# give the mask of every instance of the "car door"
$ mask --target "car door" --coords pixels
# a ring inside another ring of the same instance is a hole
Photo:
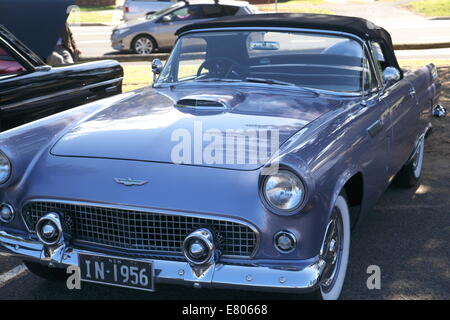
[[[363,112],[362,134],[366,139],[365,146],[366,148],[362,155],[364,163],[368,166],[366,171],[367,179],[367,194],[373,195],[372,199],[376,199],[382,194],[389,182],[389,160],[388,156],[391,145],[392,135],[392,127],[390,113],[386,103],[379,99],[379,80],[375,72],[375,67],[371,62],[370,53],[366,51],[366,58],[364,62],[363,86],[365,98],[361,103]]]
[[[121,88],[123,72],[119,64],[113,61],[107,61],[54,68],[32,60],[30,49],[22,50],[14,45],[13,38],[5,38],[0,35],[0,131],[7,130],[26,123],[76,106],[122,92]]]
[[[397,82],[387,87],[384,93],[380,98],[387,106],[390,115],[392,126],[392,137],[391,148],[389,154],[389,167],[391,176],[397,173],[410,156],[414,147],[416,140],[416,136],[414,133],[414,128],[417,124],[412,117],[415,117],[412,111],[416,108],[417,104],[414,89],[409,81],[402,79]],[[372,45],[377,72],[382,75],[382,71],[387,66],[383,46],[377,42],[373,42]],[[380,78],[382,81],[382,76]]]

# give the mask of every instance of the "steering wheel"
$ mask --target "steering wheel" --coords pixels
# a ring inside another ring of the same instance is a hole
[[[204,61],[199,67],[197,73],[197,77],[199,77],[204,69],[209,69],[209,74],[215,77],[220,77],[227,78],[230,74],[230,73],[234,76],[239,79],[244,77],[243,67],[236,61],[232,59],[225,57],[215,57],[217,58],[212,58]],[[242,69],[237,71],[234,67],[239,67],[236,69]]]

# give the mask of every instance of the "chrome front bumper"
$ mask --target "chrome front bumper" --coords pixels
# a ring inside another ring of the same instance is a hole
[[[258,265],[236,265],[217,263],[200,268],[191,266],[188,262],[153,259],[137,259],[152,262],[155,270],[155,282],[163,283],[189,285],[198,288],[206,287],[219,288],[235,288],[264,291],[297,292],[303,292],[313,290],[319,285],[322,272],[325,264],[322,260],[318,260],[302,268],[292,268],[292,266],[280,266],[274,267]],[[105,255],[99,253],[72,248],[64,245],[53,249],[46,247],[38,241],[25,239],[23,236],[11,234],[5,231],[0,231],[0,255],[7,255],[16,256],[22,259],[34,261],[54,267],[65,268],[71,265],[79,266],[78,254]]]

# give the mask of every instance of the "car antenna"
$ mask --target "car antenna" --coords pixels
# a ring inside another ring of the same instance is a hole
[[[188,7],[190,5],[188,0],[182,0]]]

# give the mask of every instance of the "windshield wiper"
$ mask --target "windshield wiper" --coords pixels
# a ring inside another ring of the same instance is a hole
[[[247,82],[260,83],[270,84],[283,85],[292,86],[296,86],[295,84],[287,82],[271,79],[258,78],[250,77],[246,77],[243,81]]]
[[[317,91],[308,87],[303,87],[295,84],[278,80],[261,78],[247,77],[243,79],[235,79],[221,78],[215,77],[213,78],[202,78],[204,79],[198,78],[190,79],[191,81],[202,82],[222,82],[235,83],[242,82],[257,83],[261,83],[273,85],[277,85],[292,86],[305,91],[313,93],[317,95],[321,94]],[[185,82],[178,82],[178,84],[189,82],[187,81]]]
[[[241,81],[257,83],[273,84],[278,85],[293,86],[302,90],[314,93],[314,94],[319,95],[319,92],[311,88],[299,86],[299,85],[293,83],[270,79],[258,78],[248,77]]]
[[[194,79],[195,81],[202,82],[240,82],[243,80],[236,79],[218,78],[207,78],[203,79]]]

